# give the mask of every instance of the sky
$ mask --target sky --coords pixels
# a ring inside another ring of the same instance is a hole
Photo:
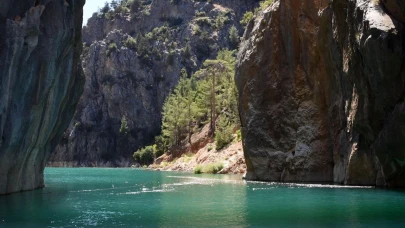
[[[102,8],[102,7],[106,1],[107,0],[86,0],[85,7],[84,5],[83,20],[83,25],[85,25],[87,24],[87,20],[92,16],[92,14],[98,10],[98,8]],[[110,2],[109,0],[108,2]]]

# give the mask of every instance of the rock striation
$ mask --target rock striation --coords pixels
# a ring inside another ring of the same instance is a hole
[[[0,195],[25,190],[30,190],[44,186],[43,171],[49,154],[56,146],[69,123],[81,94],[84,81],[79,65],[82,46],[81,37],[82,11],[85,0],[68,0],[69,6],[64,5],[63,1],[49,0],[33,0],[21,1],[3,0],[0,9],[0,169]]]
[[[238,58],[236,78],[239,94],[239,106],[242,124],[243,144],[247,167],[246,179],[291,182],[332,182],[351,185],[370,185],[400,187],[405,187],[405,106],[404,99],[405,91],[404,2],[400,0],[371,1],[367,0],[332,0],[328,1],[316,0],[278,0],[265,10],[261,12],[249,23],[244,35]]]
[[[84,52],[83,57],[83,67],[86,80],[84,92],[75,115],[61,142],[51,157],[49,166],[130,166],[133,160],[132,155],[136,150],[153,142],[155,136],[160,133],[161,121],[161,110],[166,97],[177,83],[183,70],[189,75],[199,69],[205,59],[216,57],[218,51],[225,48],[231,49],[236,47],[230,38],[230,29],[233,25],[241,36],[243,29],[239,22],[246,11],[254,9],[257,4],[255,0],[238,2],[223,0],[210,2],[200,1],[177,1],[156,0],[152,1],[136,1],[138,5],[132,5],[128,8],[119,6],[114,9],[107,10],[96,13],[89,20],[83,31]]]

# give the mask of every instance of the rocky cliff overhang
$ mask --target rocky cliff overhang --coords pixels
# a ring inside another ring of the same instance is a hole
[[[44,186],[43,172],[48,155],[53,150],[70,121],[81,93],[84,82],[80,66],[80,56],[82,45],[81,39],[82,11],[85,0],[27,0],[23,1],[9,0],[3,0],[0,7],[0,194],[34,189]]]

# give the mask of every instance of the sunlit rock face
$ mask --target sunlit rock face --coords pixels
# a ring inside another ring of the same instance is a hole
[[[156,0],[144,2],[143,6],[126,13],[119,11],[106,15],[94,13],[83,30],[83,41],[86,49],[83,53],[83,67],[86,79],[85,89],[73,119],[61,142],[52,154],[49,165],[54,166],[126,167],[133,164],[132,154],[138,149],[152,143],[156,135],[160,134],[162,107],[165,99],[177,83],[183,68],[190,75],[198,69],[206,59],[214,59],[220,49],[232,49],[228,31],[233,25],[237,28],[239,35],[243,35],[243,26],[239,23],[245,12],[254,9],[258,4],[257,0],[238,1],[230,0],[206,1],[178,1]],[[127,40],[136,38],[141,35],[147,39],[143,45],[128,45]],[[123,118],[126,120],[128,130],[126,134],[120,133]],[[185,48],[189,44],[189,53],[185,54]]]
[[[10,193],[25,190],[35,189],[44,186],[43,173],[44,167],[49,154],[57,144],[70,121],[83,88],[84,79],[79,66],[82,46],[81,38],[82,10],[85,0],[36,0],[2,0],[0,7],[0,194]]]
[[[239,97],[244,149],[248,170],[246,177],[250,179],[293,182],[332,182],[353,185],[405,186],[405,107],[404,16],[405,4],[399,0],[368,1],[338,0],[327,1],[315,0],[279,0],[258,15],[248,26],[245,32],[238,59],[236,78],[238,88],[240,93]]]

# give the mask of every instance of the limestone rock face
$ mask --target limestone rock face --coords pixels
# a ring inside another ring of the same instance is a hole
[[[83,65],[86,81],[84,92],[75,115],[61,142],[51,157],[49,165],[54,166],[130,166],[133,160],[132,155],[136,150],[153,142],[155,136],[160,133],[161,121],[161,110],[166,97],[177,83],[183,68],[190,75],[200,67],[205,59],[215,58],[220,49],[232,48],[228,32],[232,26],[236,26],[241,36],[243,29],[239,22],[246,11],[254,9],[257,4],[256,0],[243,1],[223,0],[210,2],[154,0],[156,1],[143,1],[144,5],[127,12],[117,9],[107,14],[95,13],[83,30],[83,39],[86,49],[83,54]],[[120,131],[124,118],[127,123],[128,131],[124,134]],[[127,40],[137,40],[130,45]],[[141,35],[143,39],[138,40]]]
[[[84,81],[79,65],[82,46],[81,37],[82,11],[85,0],[69,0],[69,7],[65,6],[62,1],[50,0],[37,1],[33,0],[22,1],[3,0],[0,7],[0,169],[0,194],[10,193],[25,190],[35,189],[44,186],[43,173],[46,162],[50,153],[56,146],[69,123],[81,94]]]
[[[244,150],[248,171],[245,178],[251,179],[292,182],[331,182],[354,185],[372,185],[405,186],[405,134],[404,95],[405,89],[404,34],[403,13],[405,9],[402,1],[389,0],[378,3],[374,1],[356,0],[333,0],[329,1],[315,0],[280,0],[275,2],[250,22],[244,36],[238,58],[236,80],[240,94],[239,98]]]

